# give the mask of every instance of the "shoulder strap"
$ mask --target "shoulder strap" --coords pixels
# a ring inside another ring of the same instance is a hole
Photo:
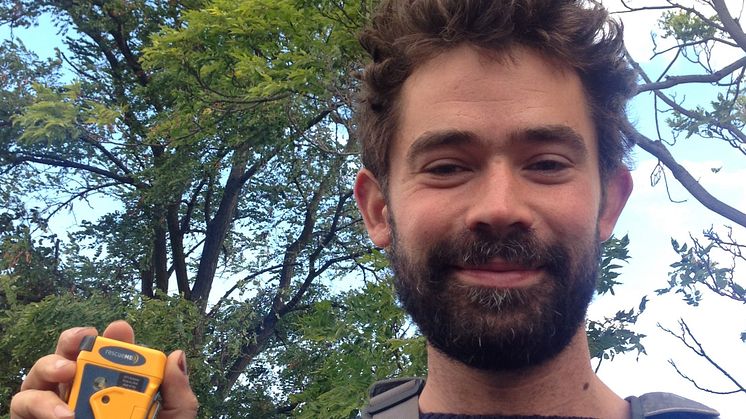
[[[659,392],[655,392],[645,394],[639,397],[631,397],[627,398],[631,406],[633,419],[653,418],[658,419],[672,418],[693,419],[714,419],[719,418],[719,412],[705,405],[671,393]]]
[[[370,399],[368,405],[362,410],[362,419],[415,419],[419,418],[419,414],[418,397],[424,386],[425,380],[418,378],[397,378],[395,379],[385,380],[374,383],[370,389]]]
[[[397,378],[375,382],[369,390],[370,396],[369,404],[362,410],[362,419],[419,419],[419,412],[418,397],[424,386],[425,380],[418,378]],[[658,419],[719,419],[719,412],[705,405],[671,393],[659,392],[651,392],[638,397],[628,397],[632,412],[632,419],[643,419],[647,418]]]

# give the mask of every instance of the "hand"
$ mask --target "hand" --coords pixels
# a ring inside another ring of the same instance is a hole
[[[94,336],[98,334],[94,328],[73,328],[65,331],[60,335],[55,352],[37,360],[21,386],[21,391],[15,395],[11,401],[10,412],[11,419],[68,419],[74,416],[61,396],[74,377],[76,369],[75,360],[78,354],[81,340],[86,336]],[[197,416],[198,402],[189,385],[184,351],[176,350],[168,356],[164,379],[160,389],[162,400],[158,419],[193,419]],[[130,325],[123,321],[117,321],[110,324],[102,334],[106,337],[130,343],[134,343],[134,332]]]

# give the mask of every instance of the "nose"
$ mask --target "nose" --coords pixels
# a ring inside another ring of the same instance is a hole
[[[475,180],[465,218],[466,226],[469,230],[474,232],[483,231],[499,235],[503,235],[516,230],[527,230],[534,226],[534,214],[529,204],[530,192],[520,177],[506,164],[495,164],[486,170]]]

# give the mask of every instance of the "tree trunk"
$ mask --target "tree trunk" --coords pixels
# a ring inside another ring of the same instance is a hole
[[[205,240],[197,274],[191,296],[193,301],[197,302],[200,308],[205,309],[218,263],[220,251],[228,231],[232,223],[241,190],[245,182],[243,178],[248,162],[248,150],[237,150],[231,170],[225,186],[223,195],[215,215],[208,223]]]
[[[153,267],[155,271],[155,282],[157,290],[167,295],[168,289],[168,282],[167,257],[167,249],[166,230],[163,224],[163,219],[159,217],[157,220],[158,224],[154,225],[154,234],[153,263]]]
[[[154,294],[153,289],[153,284],[154,280],[152,267],[148,269],[140,269],[141,281],[141,291],[144,296],[149,298],[153,298]]]
[[[179,218],[179,208],[177,204],[172,204],[168,206],[167,215],[167,223],[171,247],[172,257],[179,292],[187,299],[190,299],[191,295],[188,279],[188,275],[183,240],[183,232],[180,227]]]

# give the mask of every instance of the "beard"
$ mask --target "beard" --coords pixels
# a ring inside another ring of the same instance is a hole
[[[533,232],[524,230],[500,237],[484,232],[474,233],[468,232],[456,237],[447,237],[433,244],[418,258],[399,247],[395,225],[391,222],[392,238],[390,257],[399,299],[432,347],[453,359],[475,368],[494,371],[508,371],[534,366],[554,357],[566,347],[584,322],[587,309],[595,290],[599,267],[600,244],[594,241],[578,243],[573,246],[556,243],[545,244],[539,241]],[[500,259],[508,263],[540,270],[542,277],[538,283],[524,287],[503,289],[470,285],[456,280],[453,267],[485,264],[494,259]]]

